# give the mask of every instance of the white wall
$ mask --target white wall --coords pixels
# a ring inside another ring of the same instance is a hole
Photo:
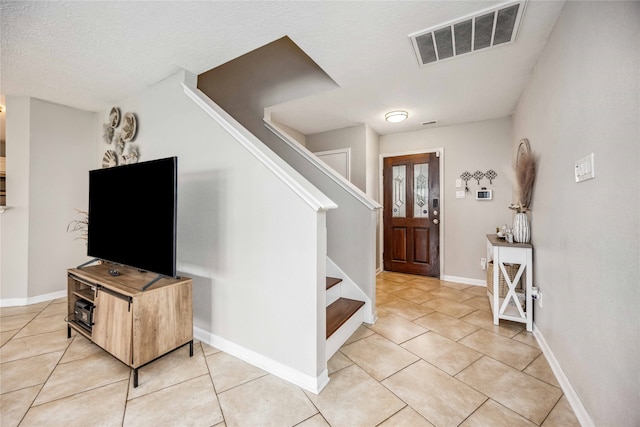
[[[0,257],[0,296],[3,300],[20,298],[25,300],[28,296],[28,277],[29,185],[30,110],[30,99],[26,97],[17,97],[7,96],[6,133],[7,177],[6,182],[7,204],[11,208],[0,215],[0,227],[2,235]]]
[[[3,110],[0,114],[0,140],[3,144],[6,140],[6,108],[3,108]],[[4,95],[0,93],[0,105],[7,107],[6,106],[6,99]],[[0,152],[0,155],[4,155],[4,153]]]
[[[44,294],[55,291],[66,290],[66,280],[60,276],[59,270],[74,267],[86,259],[86,246],[83,240],[73,240],[78,236],[67,233],[67,224],[78,217],[74,209],[88,210],[88,171],[95,148],[97,114],[39,100],[31,99],[31,137],[29,191],[29,296]]]
[[[366,189],[365,193],[372,199],[381,204],[383,203],[379,199],[379,169],[380,139],[378,134],[373,131],[369,126],[366,126]],[[381,251],[381,242],[380,229],[379,225],[382,218],[382,209],[379,209],[376,218],[376,247],[375,251],[376,255],[376,271],[382,270],[380,255]]]
[[[75,235],[67,233],[67,224],[76,217],[74,208],[87,209],[88,171],[92,165],[95,149],[96,114],[38,100],[21,97],[7,97],[7,204],[12,207],[0,216],[0,226],[2,230],[1,272],[2,284],[2,300],[26,303],[45,295],[66,290],[65,269],[74,267],[86,259],[86,247],[82,241],[74,241]]]
[[[480,284],[486,279],[486,273],[480,268],[480,257],[486,257],[486,233],[495,233],[495,228],[505,223],[510,225],[512,216],[508,206],[511,202],[511,119],[507,118],[490,120],[459,125],[440,127],[413,132],[380,136],[380,154],[385,156],[443,147],[444,151],[444,182],[440,182],[441,196],[444,200],[442,221],[444,238],[444,271],[445,279],[457,280]],[[485,177],[479,186],[473,179],[468,182],[471,193],[467,194],[465,199],[456,199],[456,191],[465,189],[455,187],[455,180],[466,170],[472,174],[477,170],[484,172],[490,169],[495,170],[498,175],[491,186]],[[493,190],[493,201],[475,201],[475,190],[483,186]]]
[[[360,125],[351,127],[314,134],[306,136],[306,148],[312,152],[319,152],[347,148],[351,148],[350,165],[350,181],[361,190],[366,193],[366,169],[367,165],[366,138],[366,125]]]
[[[366,126],[365,133],[365,147],[366,153],[365,162],[366,166],[365,168],[366,182],[365,193],[372,199],[379,202],[379,191],[378,172],[380,148],[380,142],[379,135],[374,132],[369,126]]]
[[[194,326],[216,343],[230,345],[225,350],[243,349],[245,355],[254,354],[313,379],[327,366],[324,357],[325,316],[323,288],[315,285],[324,282],[324,262],[326,254],[325,214],[316,212],[185,95],[180,84],[185,79],[181,72],[155,85],[143,93],[118,104],[122,113],[130,111],[137,115],[139,128],[135,143],[139,145],[142,161],[178,155],[178,272],[194,279]],[[103,111],[101,118],[105,121],[109,111]],[[102,151],[108,148],[101,142],[97,142]]]
[[[363,191],[369,197],[373,200],[378,201],[378,175],[379,137],[368,125],[360,125],[305,136],[305,147],[313,152],[317,152],[349,148],[351,152],[350,165],[351,169],[351,182]],[[289,128],[283,128],[288,132]]]
[[[567,2],[514,113],[513,142],[525,136],[530,140],[533,152],[539,156],[538,178],[535,184],[531,215],[534,250],[534,281],[543,293],[543,307],[536,306],[535,322],[596,426],[640,426],[640,319],[640,266],[640,182],[638,171],[640,156],[639,94],[640,2]],[[580,183],[574,183],[573,170],[575,160],[594,152],[596,179]]]

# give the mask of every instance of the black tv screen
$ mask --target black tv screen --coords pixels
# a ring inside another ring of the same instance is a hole
[[[167,276],[176,277],[177,182],[177,157],[173,157],[134,164],[89,171],[88,247],[87,254],[92,257]]]

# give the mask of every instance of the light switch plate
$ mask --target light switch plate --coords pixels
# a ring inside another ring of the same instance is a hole
[[[456,188],[461,188],[462,186],[462,179],[458,179],[460,178],[456,179],[455,184]]]
[[[456,191],[456,198],[459,199],[465,199],[465,191],[463,190],[459,191]]]
[[[594,153],[591,154],[579,159],[575,162],[575,182],[581,182],[595,178],[594,161]]]

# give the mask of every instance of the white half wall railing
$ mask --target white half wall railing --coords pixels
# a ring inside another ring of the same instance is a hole
[[[182,180],[184,203],[200,204],[190,199],[203,198],[210,185],[220,187],[211,204],[211,209],[188,213],[189,217],[183,220],[185,234],[197,235],[190,244],[198,240],[210,257],[202,262],[203,255],[192,249],[183,254],[182,269],[194,278],[194,337],[314,393],[318,393],[329,381],[326,356],[326,323],[325,288],[327,243],[326,214],[337,207],[335,203],[202,92],[183,83],[184,93],[198,108],[185,107],[185,114],[197,127],[189,143],[189,152],[215,154],[207,166],[213,179],[195,182],[201,174],[185,175]],[[207,227],[215,227],[215,232],[207,236]],[[254,190],[247,195],[247,184]]]
[[[227,123],[237,123],[237,128],[247,137],[261,141],[260,147],[277,156],[296,171],[318,191],[337,204],[337,209],[328,210],[326,216],[327,240],[327,256],[344,272],[366,297],[365,319],[372,321],[375,317],[376,236],[377,229],[378,211],[382,207],[354,185],[336,172],[295,140],[284,130],[264,116],[264,108],[261,117],[255,117],[253,108],[241,108],[234,104],[230,104],[238,116],[237,118],[228,113],[206,94],[197,89],[189,89],[198,102],[207,106]]]
[[[376,319],[375,308],[376,235],[378,210],[383,207],[300,144],[283,129],[270,120],[268,114],[263,120],[265,127],[278,137],[284,143],[278,147],[270,147],[326,195],[338,204],[338,208],[327,213],[327,256],[362,292],[366,298],[365,321],[372,323]]]

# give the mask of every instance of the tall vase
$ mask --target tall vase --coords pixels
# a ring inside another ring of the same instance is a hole
[[[531,237],[530,228],[529,222],[526,213],[522,212],[523,213],[516,213],[513,225],[513,236],[515,241],[519,243],[528,243]]]

